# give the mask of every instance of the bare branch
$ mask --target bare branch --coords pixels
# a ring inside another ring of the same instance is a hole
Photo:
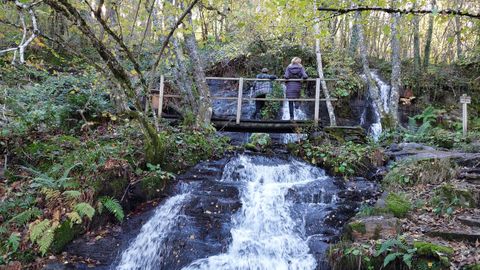
[[[169,41],[178,27],[182,24],[182,22],[186,16],[190,13],[193,8],[199,1],[200,0],[193,0],[193,1],[178,19],[165,39],[160,50],[160,52],[151,70],[151,74],[155,73],[157,68],[166,48],[168,45]]]
[[[419,9],[421,10],[411,9],[398,9],[381,7],[377,7],[359,6],[360,7],[344,8],[337,8],[319,7],[318,10],[323,11],[334,12],[340,15],[352,12],[359,11],[379,11],[389,13],[413,14],[431,14],[450,15],[463,16],[472,18],[476,19],[480,19],[480,13],[471,13],[463,11],[450,9],[437,10],[437,11],[433,10]]]
[[[33,4],[24,4],[17,0],[13,1],[17,7],[22,25],[23,32],[22,39],[17,47],[1,50],[0,53],[1,54],[12,51],[14,51],[14,56],[12,62],[13,65],[16,61],[17,53],[19,54],[20,62],[22,65],[25,61],[24,56],[25,48],[38,36],[39,32],[36,17],[34,12],[33,7],[41,2],[41,1],[34,2]],[[32,23],[32,32],[28,40],[27,37],[28,28],[26,25],[24,11],[27,10],[30,15]]]

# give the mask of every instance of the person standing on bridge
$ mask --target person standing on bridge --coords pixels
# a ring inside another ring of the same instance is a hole
[[[256,98],[265,98],[267,94],[271,93],[273,89],[273,83],[270,81],[256,81],[255,83],[255,87],[253,96]],[[262,72],[255,77],[258,79],[264,79],[273,80],[277,79],[277,76],[268,74],[269,72],[268,68],[264,68],[260,71]],[[255,103],[256,107],[255,108],[255,116],[256,118],[260,118],[260,116],[261,110],[265,103],[265,101],[259,100],[258,99]]]
[[[289,79],[307,79],[308,77],[304,68],[301,64],[302,60],[298,57],[294,57],[292,60],[290,65],[286,68],[284,77],[288,80]],[[286,81],[286,91],[285,95],[287,99],[298,99],[300,96],[300,92],[302,85],[302,81]],[[298,107],[298,103],[293,101],[289,101],[289,109],[290,119],[293,120],[294,118],[294,108]]]

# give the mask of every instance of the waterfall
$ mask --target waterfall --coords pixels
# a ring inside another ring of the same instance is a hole
[[[205,197],[205,191],[197,191],[198,185],[181,185],[177,190],[182,194],[171,197],[158,207],[150,219],[143,226],[140,232],[119,257],[119,262],[113,265],[113,269],[125,270],[130,269],[175,269],[192,270],[196,269],[243,270],[295,270],[329,269],[325,259],[326,242],[341,231],[326,224],[327,216],[342,203],[337,197],[340,191],[331,177],[326,176],[324,170],[294,159],[286,159],[258,156],[238,155],[227,162],[218,178],[208,185],[219,183],[222,190],[228,186],[234,186],[238,191],[238,199],[241,204],[240,208],[230,216],[229,230],[231,237],[223,249],[211,254],[195,256],[197,251],[185,247],[186,241],[202,241],[189,237],[190,233],[182,233],[189,228],[185,224],[195,224],[195,218],[186,210],[187,205],[192,205],[199,194]],[[172,256],[182,250],[189,252],[191,260],[178,265],[166,264],[166,261],[180,262]],[[205,166],[205,171],[211,174],[213,167]],[[211,217],[203,211],[206,216],[198,217],[202,220]],[[180,250],[175,247],[176,242],[181,246]],[[182,234],[187,238],[176,238]]]
[[[293,134],[289,133],[291,134],[286,134],[282,135],[283,139],[282,139],[284,144],[293,143],[291,142],[296,142],[306,137],[306,135],[304,134]],[[281,112],[281,116],[282,120],[292,120],[290,117],[289,108],[289,102],[284,100],[282,105]],[[298,108],[294,107],[294,118],[293,120],[307,120],[307,116],[302,107],[303,106],[298,106]],[[286,93],[285,89],[285,85],[283,85],[284,91],[284,98],[286,98],[285,93]]]
[[[369,135],[376,141],[378,140],[382,132],[381,117],[380,113],[377,109],[377,107],[369,96],[367,96],[367,103],[361,115],[360,121],[360,125],[366,128]],[[378,73],[378,70],[371,70],[370,75],[377,85],[382,103],[384,111],[388,113],[389,109],[391,87],[381,79]],[[366,81],[367,79],[364,73],[360,76]]]
[[[156,209],[154,214],[142,228],[139,234],[132,243],[121,255],[120,261],[116,268],[117,270],[138,269],[155,269],[155,266],[159,264],[163,256],[162,251],[164,251],[163,244],[174,226],[175,226],[184,202],[188,199],[189,194],[188,193],[170,197],[163,205]]]
[[[302,220],[296,220],[291,217],[290,210],[292,202],[286,199],[287,192],[295,186],[302,186],[314,181],[323,181],[327,178],[322,170],[297,161],[279,165],[257,165],[255,161],[246,156],[242,156],[227,165],[221,181],[241,181],[246,183],[241,193],[242,207],[238,214],[233,217],[232,242],[225,253],[198,260],[185,267],[184,270],[205,269],[220,269],[229,270],[254,269],[258,270],[267,269],[300,269],[304,270],[315,269],[317,265],[315,258],[310,254],[306,236],[302,232]]]

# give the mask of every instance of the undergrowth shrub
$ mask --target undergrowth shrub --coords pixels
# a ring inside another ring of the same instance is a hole
[[[294,154],[301,157],[307,161],[325,168],[332,174],[344,176],[346,177],[356,175],[366,176],[371,170],[375,166],[383,163],[383,154],[375,145],[369,144],[359,144],[349,141],[342,144],[337,144],[330,142],[323,142],[320,144],[306,140],[294,145],[291,150]]]
[[[445,184],[436,188],[432,197],[430,203],[433,208],[435,213],[440,215],[441,214],[452,215],[455,209],[460,208],[470,208],[475,207],[475,201],[472,194],[469,190],[458,188],[451,184]]]
[[[384,178],[382,182],[383,186],[390,189],[400,188],[406,186],[412,186],[420,184],[436,184],[451,180],[456,176],[457,172],[455,163],[448,159],[424,159],[420,160],[407,160],[401,161],[395,164]]]
[[[400,218],[404,218],[407,214],[412,208],[412,206],[409,200],[404,194],[390,193],[389,193],[386,199],[386,206],[389,211],[396,217]]]

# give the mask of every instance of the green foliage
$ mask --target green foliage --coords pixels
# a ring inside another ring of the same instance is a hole
[[[473,198],[472,193],[468,190],[458,188],[450,184],[445,184],[436,188],[434,192],[434,195],[431,199],[430,203],[434,208],[434,212],[437,214],[441,214],[452,215],[456,208],[468,208],[475,207],[475,202]]]
[[[395,239],[389,239],[383,242],[380,247],[376,252],[375,256],[377,257],[381,255],[385,255],[383,263],[383,267],[385,267],[391,263],[399,260],[410,268],[412,267],[413,257],[416,251],[416,248],[410,248],[404,243],[402,239],[399,238]]]
[[[10,219],[7,223],[14,223],[18,226],[24,225],[26,224],[33,219],[37,218],[38,217],[42,214],[42,211],[36,207],[34,207],[29,209],[28,209],[15,216]]]
[[[412,206],[409,200],[402,194],[393,193],[389,193],[386,199],[386,205],[389,211],[393,213],[394,216],[400,218],[404,218],[408,212],[412,209]]]
[[[260,113],[261,113],[262,119],[275,119],[279,112],[282,107],[282,102],[280,101],[265,101],[265,103]],[[273,84],[273,88],[271,93],[267,94],[266,98],[283,98],[284,96],[284,92],[282,87],[280,83],[274,82]]]
[[[110,104],[104,95],[106,91],[103,87],[96,84],[97,79],[95,73],[90,73],[86,72],[86,74],[49,76],[35,84],[31,84],[23,88],[11,88],[7,89],[8,95],[6,99],[6,105],[12,112],[13,119],[2,130],[2,136],[22,136],[31,131],[40,131],[47,132],[57,129],[68,130],[81,128],[81,124],[88,124],[84,121],[90,121],[101,118],[103,113],[111,110]]]
[[[74,208],[77,213],[82,217],[86,216],[87,217],[91,220],[95,214],[95,210],[89,203],[83,202],[82,203],[78,203]]]
[[[264,151],[268,149],[271,145],[272,142],[269,134],[263,133],[253,133],[250,137],[248,143],[244,146],[248,149],[249,149],[257,151]]]
[[[412,186],[420,184],[436,184],[453,179],[456,175],[456,165],[448,159],[425,159],[421,160],[405,160],[395,164],[384,178],[382,182],[383,185],[393,190],[394,189],[406,186]]]
[[[376,153],[377,147],[373,145],[363,144],[357,144],[351,141],[338,145],[331,143],[324,143],[317,146],[314,142],[308,141],[303,141],[293,147],[293,153],[316,165],[319,165],[329,170],[331,173],[344,176],[361,175],[365,174],[369,169],[372,163],[376,161]]]
[[[450,265],[449,258],[452,254],[453,256],[454,250],[450,247],[444,246],[432,243],[426,242],[414,242],[414,246],[417,250],[417,254],[423,256],[428,257],[432,257],[436,258],[446,267]]]
[[[118,221],[123,221],[125,215],[122,206],[121,206],[119,201],[114,198],[108,197],[102,197],[98,200],[100,201],[101,208],[98,209],[103,209],[103,207],[113,214]],[[100,213],[103,211],[99,211]]]
[[[57,227],[56,223],[52,223],[48,218],[44,220],[39,222],[40,223],[35,223],[31,224],[30,229],[30,240],[38,245],[41,253],[43,256],[47,252],[54,239],[54,232],[56,227]]]
[[[78,185],[72,178],[68,177],[72,169],[76,167],[81,164],[74,164],[74,165],[66,169],[60,177],[56,179],[45,173],[36,170],[31,168],[26,168],[24,169],[32,173],[37,176],[33,180],[31,187],[37,189],[46,188],[58,190],[62,190],[68,188],[74,188],[78,186]]]

